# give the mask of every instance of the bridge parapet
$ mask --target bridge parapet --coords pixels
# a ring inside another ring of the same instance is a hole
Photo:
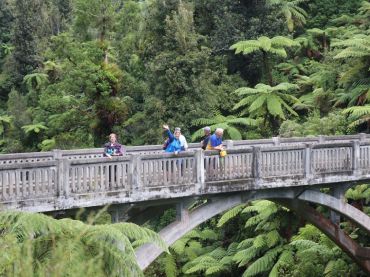
[[[13,208],[26,210],[47,211],[80,207],[96,206],[111,203],[129,203],[164,198],[163,199],[223,192],[254,190],[269,188],[299,186],[362,180],[370,179],[370,142],[357,140],[344,142],[340,140],[325,143],[286,145],[280,143],[274,146],[266,147],[257,145],[240,148],[234,144],[226,157],[220,158],[217,151],[206,151],[200,150],[184,152],[177,155],[165,153],[155,154],[142,154],[133,153],[122,157],[106,158],[97,157],[85,159],[71,159],[62,151],[53,151],[53,159],[44,161],[3,164],[0,168],[0,210]],[[46,159],[51,158],[45,154]]]
[[[363,142],[370,141],[370,135],[361,133],[357,135],[331,136],[305,137],[282,138],[278,137],[274,137],[270,139],[225,141],[224,145],[230,149],[230,147],[235,148],[248,148],[254,146],[258,147],[287,146],[292,146],[306,144],[313,144],[337,142],[345,142],[356,141]],[[4,164],[23,163],[34,163],[48,161],[63,157],[72,160],[103,158],[103,148],[91,148],[89,149],[61,150],[57,150],[46,152],[18,153],[16,154],[4,154],[0,155],[0,166]],[[145,145],[141,146],[126,146],[127,154],[138,154],[142,155],[153,154],[159,154],[163,153],[162,145]],[[189,151],[195,151],[200,148],[200,143],[189,143]]]

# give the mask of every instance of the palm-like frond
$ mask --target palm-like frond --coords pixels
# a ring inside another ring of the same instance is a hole
[[[254,276],[260,273],[262,273],[271,270],[275,263],[275,261],[279,254],[283,251],[283,247],[278,247],[268,251],[261,257],[252,263],[243,274],[242,276],[245,277]]]
[[[49,272],[59,270],[58,274],[72,276],[82,271],[87,274],[99,274],[104,272],[112,276],[142,276],[142,272],[137,264],[133,244],[138,241],[155,242],[166,251],[166,246],[159,236],[149,229],[145,229],[130,223],[95,225],[85,224],[79,221],[69,219],[57,220],[41,214],[32,214],[20,212],[2,212],[0,216],[1,241],[7,240],[9,251],[26,247],[33,250],[29,252],[19,252],[20,257],[14,257],[17,267],[30,269],[29,274],[34,273],[41,276],[53,274]],[[11,274],[15,264],[10,263],[6,265],[1,264],[2,271]],[[12,235],[16,240],[8,240]],[[27,264],[22,260],[27,260]]]
[[[224,128],[224,137],[229,138],[234,140],[238,140],[242,139],[242,135],[238,127],[243,126],[255,126],[257,122],[253,119],[249,118],[242,118],[230,115],[231,116],[224,116],[220,114],[216,114],[213,118],[207,119],[209,118],[203,118],[197,119],[192,121],[192,125],[195,126],[203,125],[204,126],[209,125],[209,126],[213,132],[217,128]],[[192,136],[192,142],[202,137],[204,134],[203,128],[199,128]]]
[[[217,224],[217,227],[221,227],[225,224],[230,220],[232,219],[237,215],[245,208],[245,204],[241,204],[241,205],[236,206],[223,214],[219,220]]]
[[[298,89],[298,85],[287,83],[281,83],[272,87],[269,85],[259,83],[253,88],[241,88],[236,91],[240,96],[247,95],[247,97],[242,98],[234,107],[233,109],[238,109],[246,107],[251,117],[257,117],[261,115],[265,117],[269,115],[280,118],[285,119],[285,111],[297,117],[297,113],[291,108],[296,104],[300,102],[297,98],[289,94],[290,92]]]
[[[333,58],[337,59],[341,59],[354,58],[370,57],[370,35],[366,35],[362,34],[361,35],[357,35],[352,38],[345,40],[333,43],[332,45],[335,47],[347,47],[339,53]]]
[[[300,45],[297,42],[289,38],[281,36],[277,36],[272,38],[271,39],[265,36],[261,36],[256,40],[252,40],[240,41],[234,44],[229,49],[234,50],[236,54],[242,53],[246,55],[259,51],[264,51],[262,52],[274,54],[281,57],[286,57],[287,55],[285,49],[291,47]]]

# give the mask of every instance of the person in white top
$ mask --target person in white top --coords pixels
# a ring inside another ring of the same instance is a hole
[[[178,131],[180,132],[180,135],[179,140],[182,148],[186,151],[188,149],[188,145],[186,139],[181,133],[181,128],[177,127],[175,128],[175,132]]]

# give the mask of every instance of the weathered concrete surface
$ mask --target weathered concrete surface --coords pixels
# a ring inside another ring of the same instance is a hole
[[[295,187],[297,188],[273,189],[256,190],[244,192],[236,194],[221,194],[215,198],[211,198],[212,202],[200,207],[189,213],[180,220],[174,222],[159,232],[160,235],[165,242],[170,245],[197,226],[207,220],[218,214],[228,210],[235,206],[249,201],[263,199],[269,199],[273,201],[277,198],[280,202],[285,201],[289,203],[290,199],[302,201],[302,205],[306,206],[303,201],[319,204],[325,206],[338,212],[366,230],[370,234],[370,217],[348,204],[344,203],[333,197],[315,190],[305,190],[305,187]],[[136,252],[137,259],[141,268],[144,269],[160,255],[163,251],[153,244],[146,244],[139,248]],[[344,247],[352,245],[347,237],[343,239],[345,242]],[[364,249],[356,248],[356,251],[362,251],[367,253]],[[316,221],[311,222],[315,225]]]
[[[220,213],[223,211],[227,210],[242,202],[242,198],[241,195],[233,195],[231,196],[227,196],[224,198],[219,199],[215,199],[211,202],[199,208],[192,212],[188,213],[184,211],[183,213],[184,215],[181,219],[174,222],[159,232],[159,234],[164,241],[169,245],[173,244],[177,240],[183,236],[188,232],[200,224]],[[138,249],[136,253],[137,258],[140,268],[144,269],[162,253],[163,251],[157,247],[153,244],[147,244]]]
[[[359,245],[346,234],[338,225],[334,224],[328,219],[327,219],[320,214],[313,208],[305,204],[301,201],[296,199],[290,200],[285,199],[283,200],[279,200],[280,203],[285,206],[294,211],[305,219],[310,222],[318,228],[332,240],[355,261],[366,273],[370,275],[370,248],[366,248]]]
[[[305,201],[322,205],[327,207],[337,212],[364,229],[370,234],[370,218],[368,215],[357,209],[351,205],[344,202],[339,199],[324,193],[318,191],[310,190],[305,190],[297,199]]]

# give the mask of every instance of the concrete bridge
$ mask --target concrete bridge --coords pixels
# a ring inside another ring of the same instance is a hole
[[[216,151],[201,151],[198,144],[190,144],[190,151],[176,155],[163,153],[161,146],[140,146],[127,148],[127,155],[110,159],[102,157],[103,149],[63,150],[55,150],[51,152],[0,155],[0,210],[13,209],[40,212],[54,212],[84,207],[100,207],[108,204],[119,207],[114,211],[117,220],[131,209],[140,206],[137,218],[144,218],[156,210],[151,207],[163,205],[177,205],[178,219],[159,233],[167,243],[171,244],[196,226],[214,216],[239,204],[258,199],[270,199],[288,207],[315,225],[332,239],[367,272],[370,273],[370,252],[368,248],[360,246],[341,230],[338,225],[341,215],[351,220],[370,234],[370,217],[343,201],[344,192],[350,187],[370,180],[370,136],[364,134],[349,136],[323,137],[282,139],[277,137],[270,139],[242,141],[225,141],[229,154],[221,159]],[[162,251],[150,244],[137,249],[137,258],[142,269],[146,268]],[[309,202],[329,207],[333,212],[330,220],[319,214],[307,204]],[[192,210],[188,210],[189,204],[199,198],[206,199],[205,203]],[[320,192],[319,188],[330,188],[331,195]]]

